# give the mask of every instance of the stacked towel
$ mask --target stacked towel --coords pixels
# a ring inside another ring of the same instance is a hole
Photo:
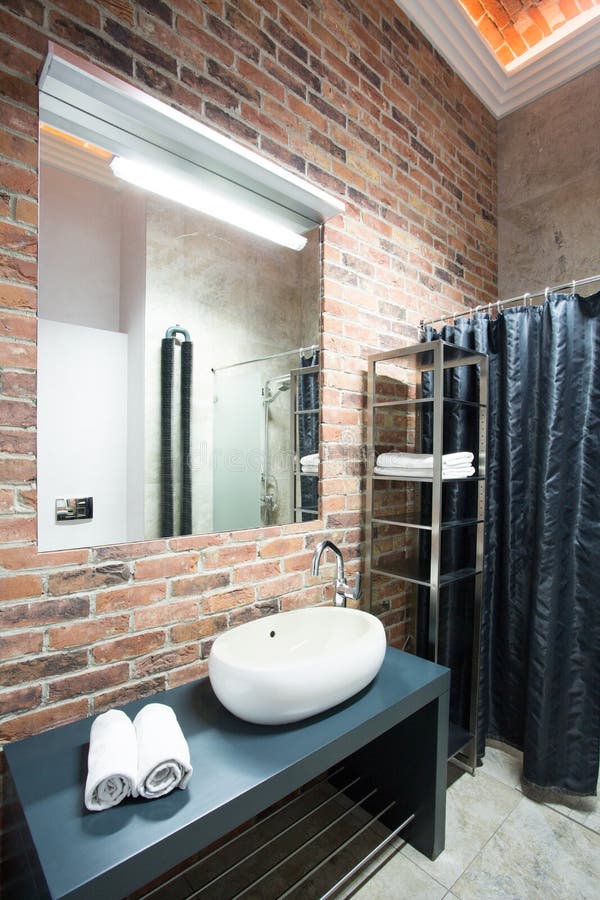
[[[374,474],[388,477],[407,478],[431,478],[434,470],[427,468],[384,467],[376,466],[374,469]],[[442,479],[445,480],[469,477],[473,475],[475,471],[474,466],[460,468],[442,469]]]
[[[303,456],[300,459],[301,474],[311,474],[318,475],[319,453],[314,453]]]
[[[129,796],[137,796],[137,770],[138,754],[135,729],[132,722],[126,714],[118,710],[112,710],[97,716],[91,727],[88,760],[88,772],[85,788],[85,805],[89,811],[100,811],[116,805]]]
[[[192,775],[189,749],[174,712],[169,706],[158,703],[149,703],[136,716],[133,723],[137,737],[138,751],[137,788],[140,796],[150,799],[162,796],[176,788],[185,789]]]
[[[405,477],[428,478],[433,476],[433,455],[399,452],[382,453],[377,457],[374,474],[389,477]],[[444,454],[442,458],[442,476],[444,480],[469,477],[473,475],[475,470],[472,464],[474,457],[472,452],[463,451],[454,453]]]
[[[85,789],[85,807],[91,811],[100,811],[116,805],[129,796],[151,799],[165,795],[177,787],[185,789],[192,775],[189,748],[172,709],[164,704],[150,703],[137,714],[133,723],[123,711],[113,710],[99,716],[92,724],[88,760],[88,773]]]

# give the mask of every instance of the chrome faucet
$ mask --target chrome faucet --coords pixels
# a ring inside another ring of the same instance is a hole
[[[360,573],[357,573],[355,587],[352,592],[345,580],[344,563],[342,554],[338,547],[332,542],[328,540],[324,540],[316,546],[312,559],[311,574],[316,577],[319,573],[320,562],[323,553],[326,549],[330,549],[336,556],[337,572],[335,586],[335,606],[341,607],[345,607],[347,599],[359,600],[362,592]]]

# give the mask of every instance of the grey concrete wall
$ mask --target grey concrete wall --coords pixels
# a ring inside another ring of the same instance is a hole
[[[597,275],[600,268],[600,65],[583,75],[501,120],[498,125],[498,167],[499,297],[505,298],[575,279]],[[599,285],[590,286],[590,292]]]

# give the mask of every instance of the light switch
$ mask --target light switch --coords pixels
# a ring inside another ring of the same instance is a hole
[[[78,520],[89,520],[93,518],[93,497],[84,497],[82,498],[58,498],[55,502],[56,521],[60,522]]]

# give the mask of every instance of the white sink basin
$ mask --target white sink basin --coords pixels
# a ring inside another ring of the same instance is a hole
[[[210,682],[218,698],[228,710],[246,721],[261,724],[281,724],[297,721],[325,710],[347,699],[365,687],[376,675],[383,661],[386,647],[385,631],[379,619],[368,613],[350,608],[316,607],[295,610],[270,616],[241,625],[220,635],[212,646],[208,665]]]

